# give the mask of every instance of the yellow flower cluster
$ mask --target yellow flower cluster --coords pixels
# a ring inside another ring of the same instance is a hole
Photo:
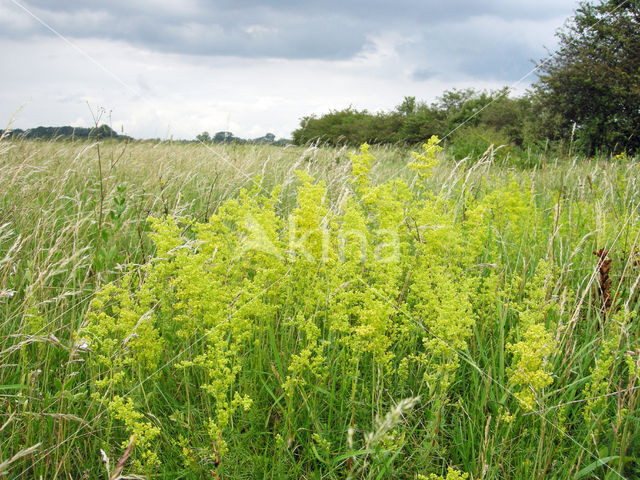
[[[446,476],[442,476],[434,474],[427,476],[419,474],[417,478],[420,480],[465,480],[469,478],[468,473],[462,473],[455,469],[449,467]]]
[[[156,256],[148,265],[106,288],[96,297],[78,337],[91,348],[90,364],[96,374],[95,388],[109,406],[109,422],[126,427],[124,433],[114,429],[108,441],[120,443],[136,432],[142,471],[154,467],[165,452],[154,452],[151,440],[161,436],[176,439],[170,444],[184,459],[185,468],[198,468],[199,463],[224,462],[235,427],[257,408],[266,413],[280,449],[301,441],[314,446],[317,457],[330,458],[334,443],[325,440],[329,422],[342,415],[349,415],[351,424],[373,415],[392,398],[417,396],[406,386],[411,383],[429,394],[426,407],[435,413],[430,432],[436,432],[462,359],[467,353],[481,305],[498,297],[500,276],[477,268],[482,256],[502,253],[487,247],[493,234],[512,238],[525,230],[527,213],[535,212],[529,191],[512,181],[497,192],[466,200],[464,215],[456,201],[396,179],[373,187],[370,173],[376,160],[365,145],[352,157],[351,189],[336,209],[328,206],[326,186],[305,172],[297,172],[296,204],[287,218],[282,212],[282,186],[266,194],[257,186],[225,201],[206,223],[184,218],[150,219]],[[516,341],[509,348],[513,355],[511,385],[528,408],[536,401],[535,394],[552,382],[545,361],[552,352],[552,342],[540,313],[544,308],[546,274],[538,273],[527,294]],[[410,165],[423,180],[432,174],[441,146],[434,136]],[[325,397],[338,388],[350,400],[343,405],[326,404]],[[162,388],[162,394],[143,388],[150,374]],[[400,449],[405,438],[400,433],[394,441],[379,448]],[[300,417],[313,422],[314,429],[298,427]],[[467,477],[450,469],[447,480]],[[265,395],[274,402],[267,406],[258,403]],[[193,434],[180,437],[185,428]]]
[[[525,299],[519,311],[519,323],[516,334],[520,340],[507,345],[507,349],[513,356],[510,369],[509,385],[523,408],[531,411],[539,402],[539,393],[554,382],[548,369],[547,364],[548,357],[554,352],[554,342],[551,333],[547,330],[545,323],[548,313],[553,307],[547,300],[547,296],[550,289],[552,277],[552,266],[547,262],[542,261],[538,266],[536,273],[528,286]]]

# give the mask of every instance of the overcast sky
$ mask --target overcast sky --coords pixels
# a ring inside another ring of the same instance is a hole
[[[393,109],[406,95],[430,102],[447,89],[471,87],[492,89],[511,84],[520,93],[536,78],[534,74],[515,84],[535,67],[531,60],[541,60],[557,46],[554,34],[578,6],[574,0],[450,0],[446,2],[397,0],[282,0],[273,2],[253,0],[0,0],[0,128],[6,127],[14,116],[15,129],[46,125],[91,126],[91,110],[105,109],[105,122],[133,137],[194,138],[199,132],[228,130],[241,137],[259,137],[270,131],[280,137],[289,137],[303,116],[352,106],[373,111]]]

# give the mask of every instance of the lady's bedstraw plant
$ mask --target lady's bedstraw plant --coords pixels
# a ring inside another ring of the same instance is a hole
[[[526,410],[532,410],[536,408],[541,408],[541,394],[545,388],[551,385],[553,381],[548,365],[548,359],[554,352],[554,341],[551,333],[547,328],[545,323],[550,312],[555,307],[548,298],[552,282],[552,266],[547,262],[541,261],[532,280],[527,286],[525,293],[525,298],[521,306],[517,306],[519,321],[515,335],[516,341],[507,345],[507,350],[513,354],[510,370],[509,384],[520,404]]]
[[[511,179],[491,192],[465,199],[464,216],[455,197],[432,193],[427,187],[441,149],[433,136],[409,166],[417,175],[413,187],[398,179],[375,185],[371,173],[377,164],[367,145],[351,156],[352,168],[342,200],[331,208],[325,184],[306,172],[297,172],[296,206],[285,216],[279,186],[268,195],[256,187],[225,201],[206,223],[170,218],[149,220],[157,255],[150,264],[101,290],[78,337],[91,345],[90,365],[96,376],[94,399],[107,407],[104,442],[118,450],[135,433],[133,456],[138,473],[162,472],[164,459],[182,458],[186,476],[224,470],[240,446],[300,469],[300,477],[310,468],[333,469],[343,476],[366,477],[368,471],[393,475],[395,467],[415,477],[412,463],[441,472],[434,459],[448,458],[450,446],[440,440],[441,432],[455,422],[454,390],[461,371],[471,376],[463,361],[478,344],[473,331],[510,338],[511,363],[506,375],[522,409],[532,410],[552,381],[548,360],[554,352],[549,294],[553,264],[541,262],[521,296],[515,274],[505,279],[503,260],[514,252],[518,236],[528,235],[538,215],[527,185],[521,186]],[[393,408],[394,399],[420,396],[422,419],[410,428],[400,423],[373,448],[373,437],[367,441],[366,464],[337,433],[366,424]],[[494,318],[496,303],[516,302],[517,321],[511,332]],[[407,453],[403,447],[408,440],[421,445],[419,452]],[[452,469],[445,478],[465,478]],[[413,455],[406,465],[396,457]]]
[[[424,152],[420,153],[413,152],[414,162],[409,163],[409,167],[417,173],[421,180],[423,180],[431,177],[433,169],[438,164],[437,155],[444,149],[439,145],[440,139],[436,136],[432,136],[423,146]]]
[[[417,375],[427,381],[428,392],[437,388],[444,396],[458,365],[456,350],[465,349],[473,319],[468,298],[470,285],[451,251],[464,248],[464,241],[447,200],[422,192],[415,195],[404,181],[393,181],[377,186],[371,185],[370,170],[375,160],[365,144],[358,155],[352,155],[351,194],[339,210],[328,210],[325,186],[303,171],[298,173],[297,206],[287,220],[278,214],[279,187],[268,197],[255,188],[225,202],[207,223],[199,224],[186,219],[150,220],[157,257],[143,271],[139,285],[132,273],[118,285],[108,285],[94,302],[86,326],[79,334],[93,345],[92,362],[99,374],[96,394],[105,396],[113,422],[124,422],[125,432],[112,434],[122,443],[134,432],[140,452],[158,432],[178,439],[177,430],[164,412],[184,423],[193,434],[174,443],[190,469],[209,463],[222,464],[229,449],[228,438],[237,415],[262,406],[254,404],[263,384],[278,400],[272,408],[280,409],[287,448],[322,436],[344,409],[352,424],[379,412],[391,392],[406,394],[426,387],[407,384]],[[434,136],[411,165],[422,180],[428,178],[440,149]],[[329,389],[348,389],[350,401],[335,411],[321,407]],[[171,397],[150,395],[140,384],[151,372]],[[141,461],[152,469],[169,450],[165,447],[154,457],[141,453]],[[316,425],[312,434],[298,430],[297,425],[311,418]],[[155,423],[144,422],[145,411]]]

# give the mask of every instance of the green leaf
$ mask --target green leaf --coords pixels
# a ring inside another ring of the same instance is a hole
[[[27,386],[26,385],[18,384],[12,384],[8,385],[0,385],[0,390],[21,390],[27,388]]]
[[[597,467],[605,465],[612,461],[620,458],[620,456],[608,456],[597,460],[594,462],[588,465],[578,472],[575,478],[580,479],[585,477],[594,471]],[[623,462],[625,463],[635,459],[633,457],[623,457]]]

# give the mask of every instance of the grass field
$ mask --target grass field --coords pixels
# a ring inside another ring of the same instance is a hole
[[[633,158],[528,158],[521,169],[516,159],[496,160],[490,152],[479,158],[456,159],[434,147],[417,153],[398,148],[349,149],[156,143],[85,143],[0,140],[0,474],[12,478],[406,478],[411,479],[640,478],[640,417],[638,412],[640,252],[640,164]]]

